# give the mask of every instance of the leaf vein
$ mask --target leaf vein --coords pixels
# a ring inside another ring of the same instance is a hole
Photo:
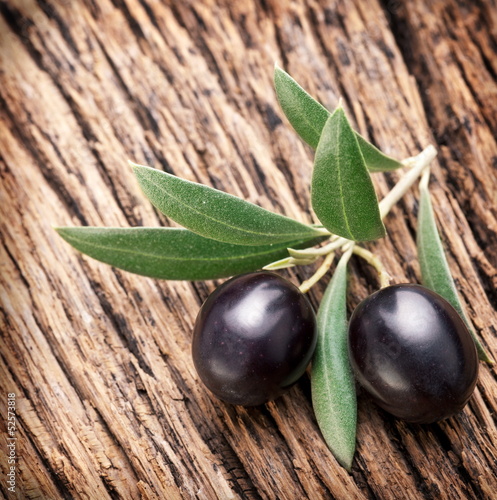
[[[350,227],[345,206],[345,197],[343,193],[341,161],[340,160],[340,147],[341,143],[340,139],[342,123],[342,120],[340,120],[337,129],[337,150],[338,166],[337,171],[341,205],[345,224],[350,236],[350,239],[354,240],[355,238]]]

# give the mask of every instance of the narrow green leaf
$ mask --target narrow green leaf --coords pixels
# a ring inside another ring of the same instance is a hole
[[[385,236],[385,229],[381,219],[378,202],[370,176],[366,168],[362,154],[359,148],[357,139],[348,121],[342,108],[338,108],[328,119],[324,128],[316,151],[311,189],[311,197],[313,209],[321,222],[330,232],[355,241],[362,241],[376,239]]]
[[[357,414],[357,408],[354,377],[350,366],[348,354],[346,305],[347,275],[347,264],[350,254],[344,254],[338,264],[331,281],[327,288],[318,311],[318,341],[311,368],[311,389],[313,406],[317,421],[324,438],[333,454],[342,466],[350,471],[355,449]]]
[[[436,224],[435,218],[430,198],[430,194],[427,187],[422,186],[420,189],[420,199],[418,217],[417,246],[423,284],[445,298],[458,312],[465,322],[475,342],[480,360],[487,362],[494,363],[488,355],[481,344],[471,323],[465,312],[457,292],[450,270]]]
[[[287,73],[275,65],[274,80],[275,90],[282,109],[291,124],[300,137],[308,144],[315,149],[318,144],[324,126],[330,115],[327,109],[312,97]],[[370,172],[390,171],[402,167],[402,163],[386,155],[368,141],[358,133],[354,132],[356,136],[367,167]]]
[[[277,270],[289,268],[294,267],[295,265],[294,259],[291,257],[285,257],[269,264],[265,265],[263,269],[266,270]]]
[[[276,94],[282,109],[291,124],[302,139],[314,149],[317,147],[322,130],[329,116],[328,110],[312,97],[287,73],[277,66],[275,66],[274,77],[274,83]]]
[[[57,229],[59,235],[78,250],[100,261],[130,272],[159,279],[180,280],[203,280],[219,278],[256,270],[271,262],[288,255],[287,246],[283,243],[259,246],[247,246],[227,244],[202,237],[185,229],[169,228],[148,228],[144,227],[128,228],[62,227]],[[293,243],[301,247],[315,244],[321,239],[299,240]]]
[[[355,131],[355,134],[367,168],[371,172],[382,172],[391,171],[403,167],[403,164],[399,161],[392,158],[386,155],[368,141],[361,135]]]
[[[162,171],[141,165],[131,164],[143,191],[154,206],[168,217],[195,233],[214,240],[241,245],[262,245],[314,237],[324,234],[323,230],[306,225],[284,216],[269,211],[242,199],[204,185],[188,181]]]
[[[283,259],[278,260],[269,264],[265,265],[263,269],[268,270],[277,270],[282,269],[289,268],[301,265],[309,265],[315,262],[318,257],[302,258],[295,258],[291,256]]]

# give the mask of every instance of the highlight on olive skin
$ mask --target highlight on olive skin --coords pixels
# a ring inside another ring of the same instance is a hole
[[[379,406],[395,416],[410,422],[431,423],[444,419],[460,411],[467,403],[474,390],[478,374],[478,357],[474,342],[463,320],[452,306],[438,294],[422,286],[413,284],[400,284],[383,288],[362,301],[354,311],[349,324],[349,356],[357,381]]]
[[[207,298],[198,315],[193,332],[192,354],[195,367],[201,380],[216,397],[228,403],[246,406],[260,405],[278,397],[293,385],[304,373],[312,357],[317,342],[317,330],[315,313],[306,296],[302,294],[296,286],[278,275],[268,272],[256,272],[235,277],[222,284]]]

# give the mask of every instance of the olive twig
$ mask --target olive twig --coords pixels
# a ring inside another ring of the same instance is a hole
[[[303,293],[307,293],[326,273],[329,269],[333,261],[334,257],[334,252],[330,252],[325,258],[323,262],[313,275],[308,279],[301,283],[299,290]]]
[[[391,276],[389,275],[384,266],[378,257],[368,250],[360,246],[354,245],[353,249],[353,253],[364,259],[367,263],[374,267],[378,273],[381,288],[384,288],[390,285]]]
[[[305,293],[309,291],[311,287],[315,285],[326,273],[329,269],[333,261],[335,255],[335,251],[330,251],[326,256],[322,264],[310,278],[306,280],[299,286],[299,290],[303,293]],[[343,253],[341,259],[344,258],[346,262],[351,254],[354,248],[355,244],[353,241],[347,240],[341,245]]]
[[[377,269],[379,276],[381,288],[389,285],[390,277],[377,257],[367,250],[361,247],[357,247],[353,241],[337,235],[332,235],[324,246],[301,249],[288,248],[289,257],[268,265],[263,269],[278,269],[300,265],[307,265],[312,263],[320,257],[324,256],[325,260],[312,277],[302,283],[300,287],[302,293],[306,293],[310,288],[322,278],[331,265],[335,251],[340,249],[344,252],[352,248],[354,253],[365,259],[368,263]],[[384,197],[379,204],[381,219],[385,218],[392,208],[416,181],[421,176],[420,186],[428,184],[430,172],[429,165],[437,155],[437,151],[434,146],[430,145],[417,155],[403,160],[402,164],[410,169]],[[322,228],[324,234],[327,230]]]
[[[330,240],[329,243],[322,247],[316,248],[308,248],[300,250],[288,248],[289,253],[292,257],[299,258],[309,258],[313,256],[319,257],[320,256],[324,256],[342,247],[346,244],[351,241],[345,238],[334,235]]]
[[[380,215],[382,219],[386,217],[392,208],[416,181],[422,175],[423,177],[421,182],[428,182],[429,178],[429,165],[437,155],[437,151],[434,146],[430,145],[420,153],[414,157],[410,157],[402,161],[402,164],[411,168],[387,194],[379,203]],[[313,247],[304,249],[288,249],[289,254],[295,258],[305,258],[325,256],[334,251],[345,247],[351,240],[333,234],[329,241],[326,245],[317,248]]]
[[[411,170],[408,171],[379,203],[380,215],[382,219],[389,213],[392,208],[414,183],[425,170],[437,155],[437,151],[434,146],[430,145],[417,155],[417,156],[406,159],[402,163],[407,166],[411,166]]]

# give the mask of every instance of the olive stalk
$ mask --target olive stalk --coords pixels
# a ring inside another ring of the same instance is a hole
[[[299,287],[300,293],[307,293],[328,271],[333,261],[334,257],[334,252],[329,252],[326,256],[323,262],[317,270],[312,276],[312,277],[307,280],[303,281]]]
[[[353,253],[364,259],[367,263],[374,267],[378,273],[380,284],[380,288],[384,288],[390,285],[391,277],[384,266],[379,258],[374,254],[370,251],[364,248],[354,244]]]

